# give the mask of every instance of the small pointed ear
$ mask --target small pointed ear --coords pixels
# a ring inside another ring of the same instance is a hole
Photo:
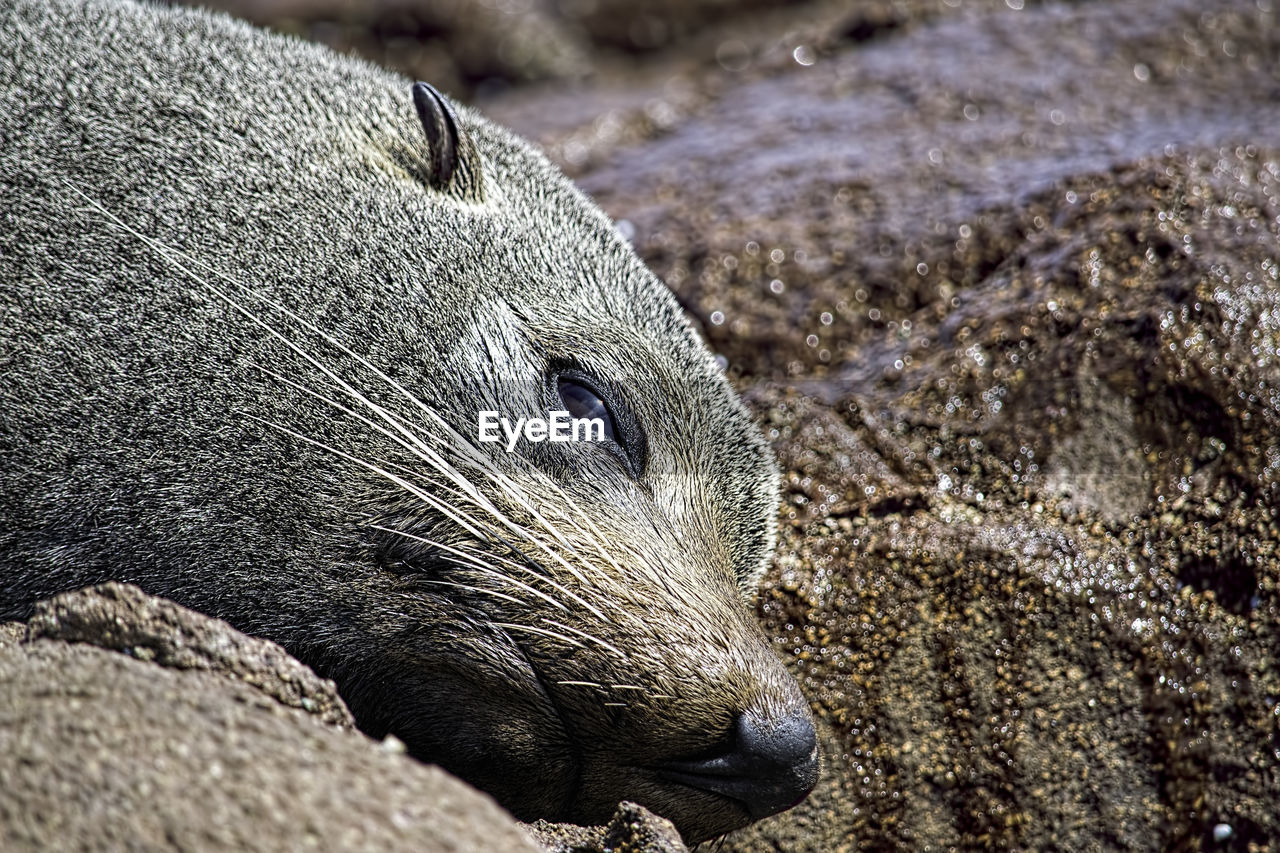
[[[412,88],[413,101],[427,137],[428,147],[427,158],[431,168],[431,187],[466,201],[479,202],[483,200],[481,155],[460,123],[449,101],[431,86],[423,82],[416,82]]]

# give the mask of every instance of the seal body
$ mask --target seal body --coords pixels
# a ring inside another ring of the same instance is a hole
[[[437,762],[493,794],[519,817],[594,822],[628,798],[670,818],[694,841],[788,806],[814,784],[813,728],[803,699],[744,606],[772,546],[777,473],[763,440],[669,293],[633,254],[606,218],[530,147],[465,109],[434,113],[458,125],[457,161],[441,174],[440,133],[425,135],[403,78],[215,15],[123,3],[16,0],[0,11],[0,617],[22,618],[39,597],[105,580],[128,581],[278,642],[337,685],[368,734],[396,733],[418,757]],[[477,412],[492,409],[518,418],[565,407],[566,388],[598,405],[611,422],[608,442],[489,444],[476,442]]]

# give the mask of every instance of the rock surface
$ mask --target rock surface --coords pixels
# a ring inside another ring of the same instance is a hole
[[[643,807],[631,802],[622,802],[609,824],[601,827],[584,827],[540,821],[529,826],[534,837],[551,853],[688,853],[680,835],[671,822],[655,815]]]
[[[379,744],[352,730],[348,712],[333,688],[271,643],[243,636],[224,623],[147,596],[132,587],[110,584],[57,597],[41,605],[19,640],[12,623],[0,631],[0,850],[202,849],[252,850],[361,849],[431,851],[538,850],[511,819],[486,796],[441,771],[409,758],[391,742]]]

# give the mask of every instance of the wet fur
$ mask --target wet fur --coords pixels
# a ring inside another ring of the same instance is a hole
[[[0,9],[0,458],[0,617],[21,619],[36,598],[107,579],[128,580],[280,643],[338,685],[366,732],[398,734],[413,750],[491,791],[520,817],[599,821],[623,797],[647,803],[697,839],[745,822],[722,802],[673,794],[644,769],[647,762],[714,748],[744,707],[790,708],[803,701],[744,606],[772,547],[777,475],[764,442],[665,288],[642,266],[605,217],[530,147],[463,108],[458,114],[483,158],[484,198],[478,202],[434,190],[406,79],[210,14],[117,3],[19,2]],[[650,462],[637,480],[605,449],[579,445],[525,445],[522,455],[469,447],[478,407],[530,415],[548,408],[547,372],[569,366],[600,378],[624,400],[646,432]]]

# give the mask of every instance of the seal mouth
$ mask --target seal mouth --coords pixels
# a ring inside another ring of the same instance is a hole
[[[820,763],[818,746],[811,718],[806,710],[792,713],[778,721],[753,712],[742,713],[735,724],[731,747],[710,757],[665,762],[650,768],[662,779],[733,801],[754,821],[786,810],[803,801],[818,781]]]

